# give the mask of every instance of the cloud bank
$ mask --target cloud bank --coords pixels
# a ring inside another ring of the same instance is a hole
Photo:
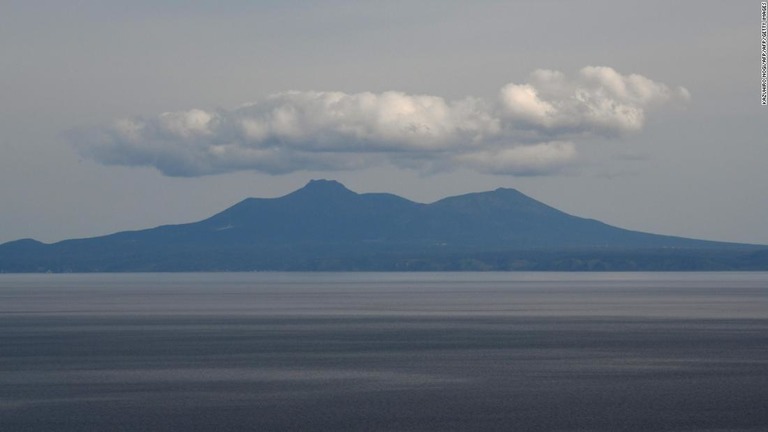
[[[494,101],[468,97],[452,101],[433,95],[411,95],[400,92],[360,93],[293,91],[279,93],[234,109],[209,111],[197,109],[163,113],[157,116],[122,119],[106,126],[76,131],[69,137],[83,155],[108,165],[151,166],[170,176],[196,176],[246,170],[280,174],[303,170],[352,170],[384,164],[426,171],[466,168],[485,173],[512,175],[545,175],[559,172],[575,162],[577,154],[575,142],[584,137],[599,136],[611,137],[642,130],[647,111],[672,103],[688,101],[688,91],[682,87],[672,88],[637,74],[622,75],[611,67],[590,67],[582,68],[572,79],[557,71],[539,70],[532,73],[528,84],[505,84]]]

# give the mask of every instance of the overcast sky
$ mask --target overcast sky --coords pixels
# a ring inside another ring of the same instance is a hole
[[[45,242],[200,220],[247,197],[281,197],[314,178],[336,179],[357,192],[391,192],[422,203],[469,192],[511,187],[564,211],[630,229],[707,239],[768,244],[768,169],[768,107],[760,106],[760,1],[543,1],[433,2],[163,1],[3,1],[0,19],[0,242],[31,237]]]

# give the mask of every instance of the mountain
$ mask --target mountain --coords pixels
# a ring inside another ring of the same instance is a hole
[[[430,204],[418,203],[387,193],[355,193],[336,181],[314,179],[304,187],[283,197],[270,199],[249,198],[207,219],[195,223],[162,226],[146,230],[121,232],[105,236],[44,244],[28,238],[0,245],[0,272],[197,271],[306,270],[703,270],[768,269],[768,247],[707,241],[629,231],[594,220],[572,216],[533,199],[513,189],[501,189],[446,198]]]

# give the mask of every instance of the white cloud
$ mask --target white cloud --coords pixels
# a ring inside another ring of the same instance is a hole
[[[277,144],[299,151],[348,151],[361,152],[422,150],[429,151],[441,150],[464,143],[482,140],[483,134],[496,130],[495,120],[481,101],[469,99],[449,102],[440,97],[423,95],[408,95],[400,92],[368,93],[349,94],[338,92],[301,92],[293,91],[274,95],[263,101],[244,105],[230,113],[230,120],[241,133],[240,137],[244,143],[252,145]]]
[[[563,136],[585,134],[611,136],[640,130],[644,126],[646,111],[674,101],[686,102],[691,96],[683,86],[675,89],[636,74],[622,75],[610,67],[589,67],[582,68],[571,80],[559,71],[537,70],[531,76],[531,82],[525,85],[509,84],[502,89],[500,102],[509,121],[520,122],[541,132]]]
[[[557,110],[551,103],[544,101],[539,97],[537,89],[529,84],[522,85],[512,84],[508,84],[502,88],[500,93],[501,99],[501,104],[505,114],[510,118],[528,121],[539,126],[549,127],[553,124]]]
[[[406,94],[401,92],[357,93],[298,91],[283,92],[230,110],[207,111],[198,109],[164,113],[154,117],[121,119],[106,127],[81,131],[72,135],[82,153],[106,164],[154,167],[170,176],[194,176],[242,170],[254,170],[275,174],[304,170],[351,170],[384,163],[425,170],[438,166],[447,169],[461,166],[489,173],[519,175],[540,175],[558,172],[575,160],[576,148],[572,141],[583,136],[609,136],[641,130],[647,111],[675,100],[687,101],[688,93],[684,88],[674,89],[639,75],[622,75],[609,67],[584,67],[572,79],[557,71],[537,70],[526,85],[511,83],[501,88],[498,99],[491,101],[471,98],[449,101],[439,96]]]

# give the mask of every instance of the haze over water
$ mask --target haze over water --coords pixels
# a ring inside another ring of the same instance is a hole
[[[219,273],[185,274],[0,275],[0,430],[17,431],[286,431],[763,431],[768,429],[768,304],[768,273]]]

